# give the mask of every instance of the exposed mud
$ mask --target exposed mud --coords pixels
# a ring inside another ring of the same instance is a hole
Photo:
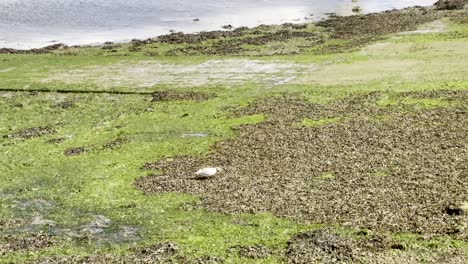
[[[4,138],[25,139],[31,139],[47,135],[56,133],[57,131],[54,129],[50,127],[35,127],[33,128],[29,128],[21,130],[12,134],[5,135]]]
[[[164,91],[157,91],[153,93],[153,94],[152,102],[169,101],[182,101],[186,100],[191,101],[205,101],[210,99],[214,97],[214,95],[212,94],[203,93],[199,92],[186,92]]]
[[[394,107],[378,107],[377,103],[383,95],[377,93],[340,100],[327,105],[315,105],[290,96],[270,98],[256,103],[238,114],[243,115],[264,114],[270,117],[268,121],[260,124],[243,126],[237,129],[237,138],[218,143],[213,149],[212,156],[205,158],[181,157],[171,160],[145,164],[145,169],[161,170],[162,174],[141,178],[135,185],[148,193],[178,192],[199,195],[202,199],[201,206],[209,210],[230,213],[245,212],[249,213],[272,212],[279,216],[313,223],[336,224],[396,232],[410,232],[426,234],[442,234],[468,240],[466,226],[468,215],[447,212],[447,206],[459,206],[468,200],[468,91],[441,91],[441,92],[407,93],[401,94],[401,98],[443,98],[453,103],[446,107],[423,108],[417,105],[405,104]],[[192,180],[195,171],[206,166],[223,167],[223,172],[210,180],[202,181]],[[301,127],[296,125],[306,118],[318,120],[345,116],[345,121],[313,127]]]
[[[53,237],[42,233],[37,233],[39,234],[34,234],[30,236],[23,237],[12,235],[2,235],[0,238],[0,256],[6,255],[6,254],[18,251],[25,251],[32,252],[40,250],[49,247],[53,246],[55,242]]]

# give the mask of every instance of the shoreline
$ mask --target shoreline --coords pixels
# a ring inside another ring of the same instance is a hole
[[[344,20],[351,20],[356,17],[365,17],[374,16],[387,13],[395,13],[418,9],[428,12],[458,9],[463,8],[458,6],[460,1],[463,5],[463,0],[449,0],[447,1],[441,0],[430,6],[414,6],[401,9],[395,9],[378,12],[363,14],[356,13],[356,14],[348,16],[338,16],[333,13],[329,14],[328,18],[318,21],[307,23],[286,23],[275,25],[266,25],[262,24],[252,28],[240,26],[236,28],[231,25],[225,25],[221,27],[225,30],[204,31],[192,33],[176,32],[156,36],[145,39],[133,39],[129,41],[115,42],[108,41],[103,43],[99,43],[82,45],[67,45],[63,43],[57,43],[39,48],[26,49],[0,48],[0,54],[41,54],[53,52],[59,50],[70,49],[99,48],[117,45],[122,45],[135,44],[139,45],[150,44],[160,41],[171,44],[171,39],[190,38],[195,38],[199,37],[209,39],[215,39],[218,37],[229,37],[246,30],[264,29],[270,27],[289,27],[297,29],[308,25],[315,26],[325,25],[338,18]],[[446,3],[455,3],[455,9],[454,6]]]

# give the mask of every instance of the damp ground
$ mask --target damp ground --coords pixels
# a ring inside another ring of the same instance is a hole
[[[427,17],[421,17],[422,9],[409,11],[419,23],[408,23],[407,14],[389,13],[403,21],[375,38],[363,37],[367,32],[355,32],[354,44],[320,52],[302,50],[296,54],[253,57],[246,54],[185,56],[157,56],[145,54],[143,50],[159,43],[140,43],[143,52],[101,49],[60,49],[48,54],[0,54],[0,181],[0,262],[65,263],[348,263],[466,263],[468,247],[467,230],[467,97],[468,83],[466,70],[468,29],[465,10],[431,12]],[[316,27],[330,36],[328,44],[350,42],[340,28],[343,18],[336,18],[325,25],[309,25],[305,28],[289,26],[292,33]],[[193,172],[205,166],[221,167],[223,171],[213,180],[193,181]],[[267,52],[281,46],[253,45]],[[165,43],[168,51],[187,44]]]

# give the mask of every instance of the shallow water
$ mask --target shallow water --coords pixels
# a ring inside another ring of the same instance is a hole
[[[172,30],[190,32],[221,29],[223,25],[230,24],[236,27],[241,26],[253,26],[261,24],[277,24],[289,22],[298,23],[323,19],[326,13],[336,13],[340,15],[351,15],[353,6],[360,6],[365,13],[417,5],[432,5],[435,0],[359,0],[355,1],[347,0],[206,0],[152,0],[15,0],[0,0],[0,47],[5,47],[23,49],[40,47],[60,42],[72,45],[93,44],[108,41],[125,41],[135,38],[142,39],[168,33]]]

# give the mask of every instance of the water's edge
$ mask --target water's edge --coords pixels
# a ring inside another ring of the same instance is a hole
[[[2,47],[0,42],[0,53],[15,53],[23,51],[25,52],[42,53],[66,47],[72,47],[76,48],[87,47],[98,47],[102,46],[106,43],[114,43],[123,44],[128,43],[132,41],[138,41],[139,39],[152,40],[162,36],[167,36],[168,33],[164,33],[162,34],[158,34],[151,37],[135,38],[132,39],[128,38],[116,41],[112,41],[111,39],[98,42],[91,42],[83,44],[71,44],[66,42],[58,41],[53,41],[47,45],[47,44],[36,47],[30,48],[13,48],[8,46],[2,48]],[[184,32],[187,34],[196,34],[200,32],[210,32],[228,30],[232,30],[238,28],[230,25],[224,27],[220,27],[224,25],[219,25],[220,29],[210,30],[196,30],[178,31],[172,30],[169,32]],[[286,23],[301,24],[314,24],[320,21],[324,21],[328,20],[332,16],[337,16],[334,12],[319,19],[304,21],[301,20],[288,22]],[[363,12],[359,14],[353,13],[355,15],[386,12],[389,10],[383,10],[378,12],[371,12],[365,13]],[[414,6],[412,7],[406,7],[401,9],[415,8],[413,7],[421,7],[419,6]],[[278,24],[272,23],[268,25],[276,25]],[[424,7],[431,8],[431,6],[426,6]],[[279,23],[282,24],[287,24],[285,23]]]

